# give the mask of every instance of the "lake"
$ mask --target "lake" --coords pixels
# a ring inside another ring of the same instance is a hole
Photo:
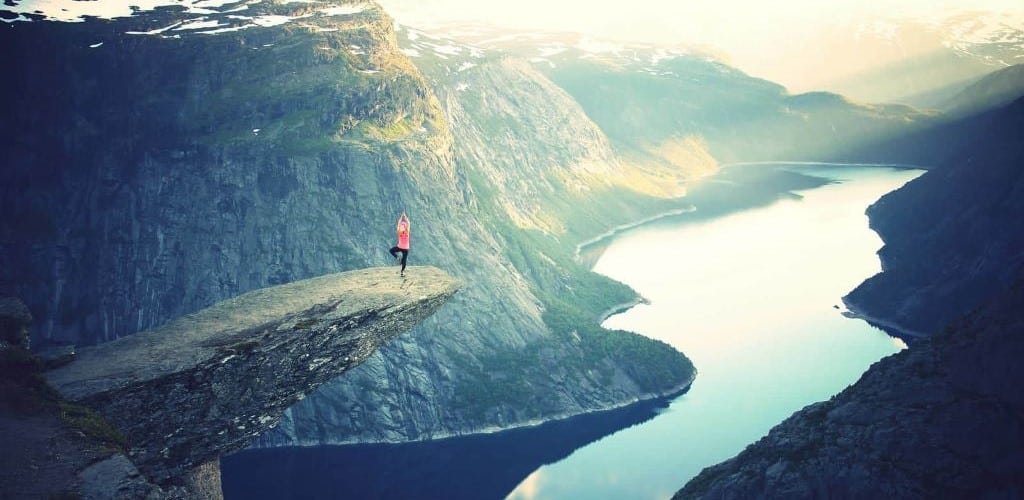
[[[691,390],[671,401],[652,401],[627,408],[493,434],[411,444],[336,446],[245,451],[222,459],[225,498],[365,498],[662,499],[670,496],[702,469],[733,456],[802,406],[828,398],[855,381],[874,362],[906,346],[861,320],[843,317],[841,297],[881,268],[876,253],[882,242],[869,228],[864,210],[879,197],[921,174],[921,170],[800,164],[732,167],[692,195],[696,211],[663,218],[616,235],[588,252],[595,271],[628,284],[650,301],[607,319],[606,327],[630,330],[668,342],[691,358],[699,372]],[[780,179],[792,181],[793,194],[747,197],[749,207],[721,202],[720,190],[745,183],[755,188]]]

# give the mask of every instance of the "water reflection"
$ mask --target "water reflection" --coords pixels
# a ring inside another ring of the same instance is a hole
[[[629,407],[488,435],[480,435],[425,442],[388,445],[357,445],[247,450],[222,458],[223,491],[226,499],[324,499],[343,498],[366,499],[502,499],[520,484],[512,498],[535,498],[542,478],[537,468],[563,459],[577,449],[623,429],[649,421],[668,406],[668,398],[636,404]]]

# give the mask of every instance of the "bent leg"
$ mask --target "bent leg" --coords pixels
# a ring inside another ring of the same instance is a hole
[[[397,246],[393,246],[389,251],[393,258],[397,259],[398,257],[397,252],[401,250]]]

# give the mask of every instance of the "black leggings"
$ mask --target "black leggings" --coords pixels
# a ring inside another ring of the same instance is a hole
[[[389,251],[394,258],[398,258],[397,253],[400,252],[402,253],[401,262],[402,267],[400,271],[404,273],[406,266],[407,258],[409,253],[409,249],[402,249],[394,245]]]

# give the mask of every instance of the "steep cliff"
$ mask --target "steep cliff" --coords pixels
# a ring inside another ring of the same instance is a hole
[[[11,105],[0,129],[0,144],[8,153],[0,207],[9,216],[0,222],[0,288],[25,298],[46,340],[97,343],[144,330],[248,290],[323,274],[389,262],[393,219],[404,209],[415,223],[411,261],[440,265],[467,283],[452,305],[347,375],[301,403],[266,442],[300,443],[411,440],[505,427],[615,406],[683,388],[694,376],[688,361],[671,347],[630,334],[612,334],[596,327],[597,316],[611,305],[634,299],[632,291],[586,272],[571,261],[577,234],[529,229],[509,211],[497,208],[494,193],[507,188],[506,178],[465,159],[432,86],[398,49],[392,22],[375,4],[239,3],[195,13],[170,8],[117,21],[91,20],[82,23],[16,22],[4,28],[0,37],[22,61],[1,83]],[[545,170],[562,164],[554,160],[518,175],[524,189],[558,199],[576,177]],[[590,225],[580,233],[597,234],[630,215],[665,207],[665,199],[654,199],[639,208]],[[548,298],[570,288],[561,317],[572,317],[553,328]],[[551,229],[567,225],[551,209],[523,206],[520,213],[543,213]],[[569,206],[598,202],[601,198],[584,194],[563,199]],[[526,165],[507,162],[510,173]],[[558,262],[528,267],[521,262]]]
[[[1024,282],[1019,274],[1017,284],[931,339],[876,363],[858,382],[830,400],[803,408],[733,459],[706,469],[676,494],[674,498],[1019,498],[1024,492],[1024,399],[1018,385],[1024,374],[1019,358],[1024,355]]]
[[[82,350],[74,362],[46,373],[47,380],[64,397],[95,409],[121,429],[130,444],[129,457],[149,478],[162,482],[178,478],[191,469],[247,445],[255,437],[275,425],[283,411],[322,384],[366,360],[381,346],[430,316],[458,290],[458,282],[434,267],[411,267],[408,278],[399,278],[386,268],[352,271],[256,290],[180,318],[159,327]]]
[[[246,25],[274,15],[285,24],[212,34],[188,26],[197,19],[172,9],[116,21],[95,20],[81,23],[19,22],[6,26],[1,37],[21,63],[2,80],[9,111],[0,127],[5,151],[3,209],[10,216],[0,227],[4,264],[0,283],[28,302],[37,318],[41,337],[95,344],[142,330],[247,290],[385,260],[391,217],[416,197],[420,186],[430,185],[437,197],[417,221],[427,229],[440,214],[465,212],[464,187],[446,157],[451,138],[418,73],[392,51],[390,22],[379,9],[368,8],[331,16],[316,7],[286,7],[267,4],[231,14],[201,16],[200,21]],[[446,238],[420,241],[424,254],[440,253]]]
[[[475,217],[489,229],[484,237],[496,241],[495,253],[508,260],[504,270],[520,277],[537,301],[546,335],[526,338],[517,355],[506,352],[509,347],[489,348],[504,341],[497,316],[490,323],[487,337],[471,339],[473,350],[431,343],[405,347],[388,365],[372,365],[326,388],[288,413],[280,428],[260,439],[262,445],[363,441],[400,441],[411,435],[417,439],[499,429],[611,407],[681,390],[694,378],[693,366],[666,345],[626,332],[605,332],[597,321],[608,309],[636,298],[628,288],[591,273],[574,259],[575,244],[617,225],[652,214],[687,206],[685,200],[675,199],[690,172],[666,169],[651,170],[625,164],[612,152],[602,131],[589,120],[572,98],[521,60],[402,27],[398,33],[400,45],[424,74],[452,129],[454,161],[475,191]],[[372,411],[377,425],[352,431],[354,420]],[[421,398],[445,400],[443,411],[424,405]],[[706,156],[693,163],[693,168],[713,168],[713,160]],[[411,386],[418,388],[413,395],[397,389]],[[369,387],[381,387],[372,397],[365,397]],[[411,371],[401,368],[422,363],[423,368]]]
[[[883,266],[883,272],[867,280],[843,299],[851,310],[858,311],[894,332],[912,336],[927,335],[936,332],[949,322],[982,302],[989,295],[1005,288],[1024,265],[1024,172],[1024,151],[1018,133],[1024,125],[1024,100],[1018,100],[1009,106],[968,119],[970,142],[961,142],[934,170],[882,198],[868,209],[871,225],[886,244],[879,252]],[[950,124],[955,129],[965,128],[963,124]],[[944,132],[932,140],[945,139]]]
[[[718,165],[699,141],[681,141],[675,155],[667,155],[659,162],[635,162],[618,154],[605,128],[594,122],[575,98],[542,73],[533,64],[503,50],[491,50],[405,27],[398,31],[400,45],[426,77],[453,129],[457,162],[479,172],[478,179],[493,180],[482,187],[519,227],[578,237],[599,227],[630,221],[659,203],[664,207],[680,205],[672,200],[684,194],[686,182],[712,173]]]
[[[249,292],[150,330],[82,350],[74,361],[43,374],[61,398],[32,387],[33,369],[9,370],[12,355],[3,347],[5,396],[13,376],[24,378],[16,394],[28,402],[34,391],[37,411],[23,411],[27,404],[12,404],[6,396],[0,406],[0,425],[6,440],[20,445],[27,437],[51,442],[12,447],[9,458],[23,462],[10,467],[21,473],[3,477],[4,491],[29,496],[46,488],[49,481],[64,486],[55,491],[71,491],[88,498],[164,497],[219,498],[219,455],[245,447],[251,439],[274,425],[284,410],[322,384],[361,363],[383,345],[431,315],[457,291],[461,283],[434,267],[410,268],[417,276],[402,279],[384,267],[323,276]],[[38,455],[46,449],[59,450],[40,462]],[[60,420],[50,418],[48,406],[60,411]],[[46,471],[26,473],[27,462]],[[27,419],[19,424],[8,420],[19,413]],[[78,427],[82,439],[67,435]],[[92,417],[84,425],[75,422]],[[92,409],[100,416],[89,417]],[[90,439],[84,433],[100,435]]]

